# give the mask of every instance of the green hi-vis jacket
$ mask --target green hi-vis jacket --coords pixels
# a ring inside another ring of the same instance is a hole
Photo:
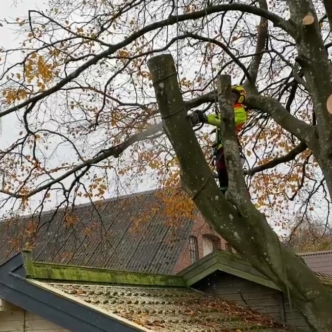
[[[242,104],[235,104],[234,106],[235,126],[236,134],[238,134],[247,120],[247,115],[245,110]],[[222,143],[221,130],[220,128],[221,124],[221,117],[220,112],[218,115],[214,114],[208,115],[207,118],[207,123],[209,124],[217,127],[216,143],[217,143],[216,149],[220,149],[223,145]]]

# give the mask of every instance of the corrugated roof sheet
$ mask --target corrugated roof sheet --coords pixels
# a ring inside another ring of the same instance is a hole
[[[146,328],[150,331],[169,332],[209,332],[244,331],[259,332],[287,331],[282,325],[275,324],[270,317],[258,313],[249,308],[244,308],[234,303],[224,301],[217,297],[213,297],[199,292],[184,288],[160,287],[137,287],[127,286],[70,284],[38,282],[42,286],[46,286],[49,290],[54,291],[73,300],[82,301],[89,304],[93,309],[105,312],[133,322]]]
[[[330,251],[309,252],[307,253],[303,253],[297,254],[302,257],[310,269],[317,273],[325,276],[326,277],[332,278],[332,250],[328,250]]]
[[[171,274],[194,222],[194,217],[179,217],[176,223],[172,222],[173,217],[169,215],[170,203],[165,202],[160,190],[155,190],[106,200],[93,205],[87,204],[79,206],[68,216],[62,211],[58,211],[54,216],[54,210],[43,214],[37,224],[33,223],[34,229],[38,226],[37,236],[34,241],[35,247],[33,251],[34,260],[75,265],[88,266],[121,270],[167,274]],[[23,248],[27,242],[31,242],[33,237],[32,226],[29,227],[29,219],[22,219],[18,221],[4,222],[0,223],[0,263],[4,262]],[[162,193],[167,196],[172,194]]]

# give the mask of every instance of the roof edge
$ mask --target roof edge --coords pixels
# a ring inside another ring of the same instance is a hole
[[[29,312],[31,312],[69,331],[92,332],[105,332],[112,331],[125,332],[150,331],[143,328],[138,328],[136,324],[128,323],[127,320],[108,315],[98,310],[92,310],[88,306],[76,301],[72,301],[60,296],[54,292],[51,292],[36,285],[35,280],[27,279],[25,275],[23,258],[23,254],[18,254],[0,266],[0,291],[1,299],[5,300]],[[27,265],[31,267],[31,261]]]
[[[298,253],[296,254],[303,257],[304,256],[316,256],[327,254],[331,254],[332,252],[332,250],[324,250],[322,251],[318,251],[304,252]]]
[[[181,275],[186,282],[189,287],[211,274],[217,271],[224,272],[259,284],[273,289],[280,290],[280,288],[274,283],[265,277],[256,270],[247,262],[237,255],[232,254],[221,250],[218,250],[208,255],[200,262],[195,263],[191,268],[187,268]]]
[[[248,280],[273,289],[281,291],[279,287],[273,282],[267,278],[253,267],[247,260],[243,259],[240,255],[221,250],[216,250],[190,266],[178,273],[178,275],[183,277],[188,287],[190,287],[201,280],[214,272],[219,271]],[[332,279],[323,275],[315,274],[320,280],[323,285],[328,288],[329,291],[332,292]]]
[[[151,331],[143,326],[136,323],[128,319],[116,315],[101,308],[97,308],[93,305],[80,299],[76,298],[70,294],[66,294],[62,291],[55,288],[41,281],[37,280],[28,280],[29,283],[36,286],[41,289],[46,291],[57,296],[66,301],[70,301],[79,305],[100,313],[118,322],[131,327],[135,328],[135,331],[140,332],[146,332]]]
[[[26,277],[32,279],[37,279],[70,282],[76,281],[77,282],[102,283],[114,284],[133,285],[156,286],[187,287],[187,286],[182,276],[172,275],[153,274],[136,272],[119,271],[104,269],[88,267],[68,265],[49,263],[33,261],[31,250],[24,250],[22,253],[23,263],[26,273]]]
[[[146,190],[144,191],[136,191],[130,194],[123,194],[110,197],[104,199],[100,199],[96,200],[91,203],[91,201],[84,203],[79,204],[74,206],[76,208],[82,208],[91,206],[93,204],[98,204],[102,203],[103,204],[120,200],[128,199],[129,198],[133,198],[133,199],[140,196],[144,196],[164,191],[166,189],[163,187],[158,187],[158,188]],[[52,208],[42,212],[42,216],[43,215],[51,214],[55,212],[59,213],[66,210],[66,209],[67,208],[63,207],[58,209]],[[35,216],[34,212],[28,214],[22,215],[17,218],[19,219],[29,219]],[[0,218],[0,223],[2,222],[6,222],[9,218]]]

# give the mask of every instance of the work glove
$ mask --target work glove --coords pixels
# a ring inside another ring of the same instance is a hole
[[[191,122],[193,126],[198,124],[201,123],[206,123],[207,121],[207,117],[204,112],[200,111],[194,111],[189,117]]]

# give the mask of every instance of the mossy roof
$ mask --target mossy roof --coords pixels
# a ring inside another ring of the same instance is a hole
[[[143,273],[136,273],[98,269],[34,262],[30,252],[23,252],[24,267],[29,282],[62,298],[88,307],[121,322],[131,325],[140,331],[178,332],[182,331],[201,332],[227,332],[258,331],[262,332],[287,331],[286,327],[274,323],[270,317],[258,313],[249,308],[245,308],[233,303],[189,288],[183,276],[174,276]]]
[[[183,287],[159,287],[116,285],[109,285],[44,282],[35,282],[42,288],[47,289],[71,301],[87,304],[91,309],[101,311],[110,316],[138,326],[138,331],[181,332],[190,332],[245,331],[269,332],[276,331],[287,331],[283,326],[275,324],[270,317],[258,313],[249,308],[245,308],[233,303],[224,301],[217,297],[209,296],[203,293]]]

